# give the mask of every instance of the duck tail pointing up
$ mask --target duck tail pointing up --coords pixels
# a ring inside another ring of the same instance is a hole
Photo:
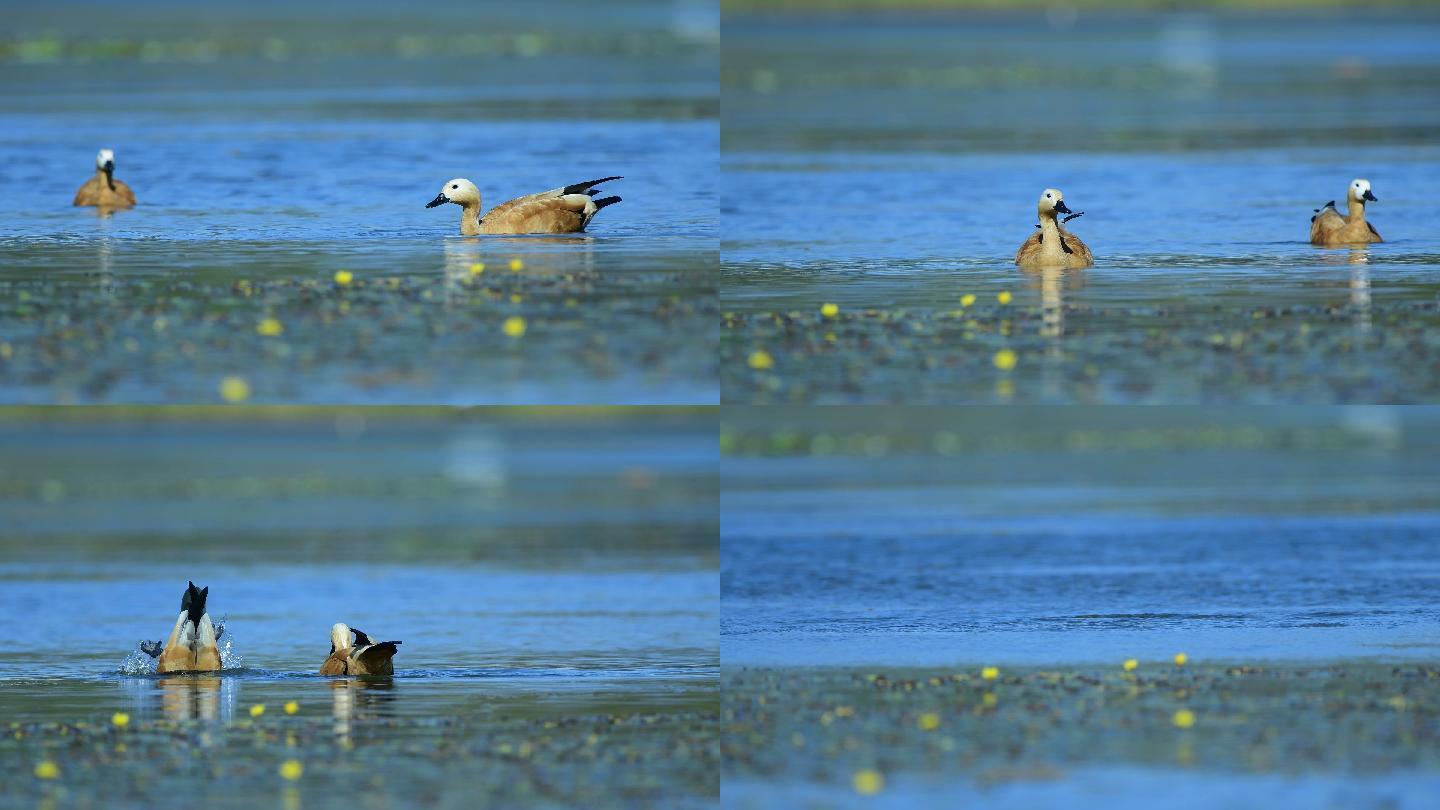
[[[206,614],[206,602],[208,595],[208,586],[202,589],[196,587],[193,582],[188,582],[188,587],[182,599],[182,610],[186,612],[189,621],[198,627],[201,619]]]
[[[622,198],[618,196],[613,196],[594,200],[597,211],[609,205],[621,202]]]
[[[611,176],[574,184],[567,186],[563,189],[563,194],[592,193],[591,188],[607,181],[623,179],[623,176]]]

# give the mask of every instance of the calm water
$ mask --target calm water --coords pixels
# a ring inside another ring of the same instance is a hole
[[[384,765],[391,802],[412,788],[436,791],[439,804],[457,806],[476,798],[446,781],[420,788],[440,766],[456,780],[481,779],[494,802],[605,803],[627,794],[640,803],[703,803],[719,788],[711,756],[718,673],[714,421],[707,411],[620,415],[422,414],[400,411],[148,412],[138,416],[88,410],[10,415],[0,429],[0,607],[12,627],[0,652],[0,713],[27,729],[0,747],[0,759],[28,771],[47,750],[60,764],[73,799],[90,796],[115,778],[179,790],[198,778],[205,796],[254,767],[266,775],[257,790],[279,790],[271,759],[293,757],[310,763],[299,789],[308,804],[326,806],[327,779]],[[187,578],[210,587],[210,614],[225,621],[226,668],[218,677],[155,677],[136,644],[167,635]],[[317,676],[336,620],[402,643],[393,681],[356,685]],[[205,787],[206,770],[158,764],[176,748],[163,742],[172,733],[212,748],[221,783]],[[486,751],[532,745],[535,785],[486,771],[504,764]],[[134,761],[106,753],[112,740],[97,738],[117,710],[132,717]],[[642,773],[625,758],[654,750],[687,752]],[[56,752],[53,723],[80,724],[74,746]],[[252,722],[280,736],[256,748]],[[300,704],[294,719],[279,711],[287,700]],[[255,704],[268,705],[264,718],[251,719]]]
[[[917,433],[939,421],[957,451],[845,455],[728,456],[722,463],[722,653],[727,665],[938,665],[1006,663],[1061,664],[1166,659],[1178,651],[1213,660],[1270,660],[1368,657],[1433,660],[1440,653],[1439,612],[1432,596],[1440,574],[1440,505],[1431,438],[1436,414],[1380,411],[1324,416],[1301,433],[1289,433],[1318,415],[1301,415],[1287,428],[1281,415],[1246,411],[1220,416],[1196,411],[1105,413],[1071,408],[1074,413],[980,411],[940,417],[910,412]],[[781,429],[886,436],[887,422],[872,410],[804,427],[777,416]],[[1029,436],[1052,446],[994,449],[978,444],[986,435]]]
[[[715,401],[718,137],[718,25],[709,11],[689,3],[633,3],[607,9],[564,3],[541,29],[524,15],[458,3],[438,3],[423,16],[399,14],[378,3],[291,7],[276,3],[202,12],[154,1],[128,8],[122,21],[106,10],[33,9],[7,16],[0,58],[0,143],[11,157],[0,170],[0,266],[3,399],[13,402],[204,402],[218,400],[221,379],[242,376],[252,401],[383,403],[702,403]],[[605,188],[625,200],[598,217],[587,234],[545,238],[460,238],[458,207],[423,208],[451,176],[472,177],[489,203],[607,174],[626,176]],[[135,189],[141,205],[106,218],[69,204],[101,145],[117,150],[117,175]],[[524,337],[506,335],[505,321],[525,320]],[[268,318],[279,322],[281,335],[256,332]],[[354,274],[348,288],[334,283],[338,270]]]
[[[1048,30],[1042,19],[995,17],[740,18],[726,27],[723,232],[725,325],[721,354],[724,397],[732,402],[1413,402],[1434,400],[1435,302],[1440,233],[1410,215],[1440,177],[1439,60],[1429,45],[1440,26],[1434,16],[1331,16],[1296,21],[1181,14],[1139,18],[1090,16]],[[1059,187],[1083,218],[1069,224],[1098,256],[1095,268],[1067,273],[1025,273],[1012,266],[1015,249],[1033,231],[1035,198],[1047,186]],[[1369,217],[1388,241],[1362,249],[1321,250],[1308,245],[1309,216],[1357,175],[1387,186]],[[1017,356],[1014,370],[999,370],[992,357],[1007,348]],[[757,350],[773,358],[769,369],[749,365]],[[821,303],[838,304],[839,317],[821,318]]]

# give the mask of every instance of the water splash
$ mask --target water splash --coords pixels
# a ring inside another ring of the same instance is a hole
[[[218,624],[224,628],[224,634],[218,643],[222,670],[242,669],[244,665],[243,657],[236,649],[234,643],[235,638],[233,629],[228,621],[228,616],[222,616]]]
[[[143,675],[156,674],[156,660],[140,649],[138,641],[136,647],[128,654],[119,667],[119,673],[126,675]]]

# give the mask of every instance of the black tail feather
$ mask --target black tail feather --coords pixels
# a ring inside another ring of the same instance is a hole
[[[202,589],[197,589],[193,582],[187,581],[187,590],[182,597],[181,610],[188,614],[188,620],[198,627],[201,618],[206,614],[206,602],[208,595],[208,586]]]
[[[594,200],[597,210],[602,209],[609,205],[621,202],[622,198],[618,196],[612,196],[610,197]]]
[[[622,176],[611,176],[574,184],[567,186],[563,190],[564,194],[588,193],[591,188],[605,182],[622,179]]]

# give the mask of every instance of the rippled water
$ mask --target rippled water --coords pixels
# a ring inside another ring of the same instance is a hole
[[[768,428],[745,416],[728,417],[738,432],[796,431],[801,452],[768,457],[736,455],[722,461],[722,652],[727,665],[943,665],[1003,662],[1047,664],[1167,658],[1180,650],[1212,660],[1268,660],[1365,657],[1433,659],[1440,650],[1440,613],[1430,596],[1440,575],[1440,557],[1432,540],[1440,526],[1436,468],[1430,455],[1434,413],[1400,415],[1384,411],[1309,425],[1314,434],[1285,435],[1317,414],[1302,415],[1287,428],[1278,414],[1114,413],[1071,409],[1071,414],[972,412],[887,416],[871,409],[809,425],[786,413]],[[948,454],[927,448],[876,456],[808,455],[804,436],[851,431],[883,437],[908,422],[915,432],[947,430]],[[986,449],[976,444],[989,436],[1044,437],[1056,430],[1051,448]]]
[[[260,791],[279,791],[274,769],[286,757],[309,762],[300,798],[325,807],[328,779],[383,767],[391,799],[421,788],[439,767],[457,781],[430,784],[438,803],[456,806],[481,794],[498,803],[603,804],[615,801],[609,789],[640,803],[703,804],[719,788],[712,757],[718,671],[714,422],[712,413],[490,412],[387,410],[118,411],[103,409],[10,411],[0,426],[0,607],[11,626],[0,654],[0,712],[20,731],[0,746],[0,761],[27,772],[47,756],[59,763],[72,798],[91,796],[113,778],[212,795],[205,770],[156,764],[191,745],[204,749],[222,784],[261,768]],[[208,611],[226,625],[227,669],[213,676],[154,676],[136,643],[168,635],[187,579],[210,588]],[[401,642],[394,679],[360,684],[318,676],[337,620]],[[110,718],[118,711],[130,718],[129,748],[112,749]],[[639,771],[627,757],[671,752],[665,764]],[[529,753],[528,778],[513,757],[522,744]],[[455,787],[475,778],[492,786],[479,793]],[[26,781],[25,790],[51,796],[43,782]]]
[[[628,3],[607,11],[566,3],[544,29],[525,16],[444,2],[423,15],[399,14],[379,3],[346,4],[344,27],[331,24],[340,8],[261,6],[205,12],[152,1],[113,21],[106,12],[60,14],[33,9],[7,16],[0,56],[0,142],[11,157],[1,168],[0,307],[0,384],[9,402],[203,402],[219,400],[222,379],[241,376],[252,402],[383,403],[708,403],[715,399],[718,140],[715,23],[693,4]],[[460,175],[477,181],[487,203],[607,175],[624,175],[604,188],[625,200],[598,215],[587,234],[545,238],[460,238],[458,206],[424,209],[444,181]],[[117,176],[134,187],[141,205],[108,217],[69,205],[101,145],[116,149]],[[525,320],[522,338],[504,330],[514,317]],[[348,287],[333,281],[340,270],[354,274]],[[257,331],[273,319],[280,334]]]
[[[1418,402],[1435,398],[1434,353],[1440,243],[1435,230],[1411,215],[1440,176],[1440,155],[1434,148],[1440,65],[1428,44],[1440,23],[1425,14],[1287,20],[1178,14],[1134,18],[1082,14],[1072,32],[1028,17],[742,17],[726,28],[722,384],[726,402],[982,402],[1125,403]],[[1069,225],[1096,253],[1096,267],[1067,273],[1024,273],[1013,266],[1014,251],[1033,230],[1038,193],[1053,185],[1083,217]],[[1387,241],[1361,249],[1317,249],[1308,244],[1309,216],[1357,175],[1389,188],[1368,214]],[[1016,354],[1013,370],[992,362],[1005,349]],[[821,316],[822,303],[838,304],[838,316]]]

